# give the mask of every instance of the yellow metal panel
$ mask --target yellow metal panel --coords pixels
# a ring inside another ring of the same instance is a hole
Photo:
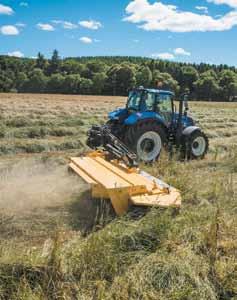
[[[103,186],[99,184],[94,184],[96,185],[92,185],[92,196],[93,198],[104,199],[108,199],[110,198],[108,192],[108,190],[103,187]]]
[[[70,168],[77,174],[81,177],[89,184],[96,184],[96,182],[89,176],[79,168],[78,168],[72,161],[69,165]]]
[[[96,161],[98,161],[101,165],[105,166],[108,170],[119,176],[125,180],[129,183],[134,186],[138,185],[142,186],[146,186],[146,187],[150,192],[153,188],[154,184],[144,177],[134,172],[135,173],[130,173],[128,169],[126,173],[126,171],[118,166],[116,166],[100,157],[96,157]]]
[[[89,176],[95,181],[106,187],[107,189],[124,187],[128,187],[129,183],[127,182],[119,176],[111,172],[109,172],[107,168],[103,166],[94,159],[89,157],[84,157],[80,158],[73,158],[73,162]]]
[[[111,201],[113,207],[117,215],[120,216],[125,215],[123,214],[127,213],[129,204],[129,196],[128,191],[125,187],[124,189],[112,189],[108,191]]]
[[[130,199],[132,203],[133,204],[139,206],[149,206],[168,207],[180,207],[181,205],[181,199],[180,192],[176,190],[172,190],[170,194],[149,195],[146,195],[132,196]]]

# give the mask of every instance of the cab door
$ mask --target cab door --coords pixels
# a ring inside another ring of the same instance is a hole
[[[154,112],[155,110],[156,94],[148,91],[144,91],[142,96],[141,107],[141,111],[144,112]]]
[[[173,107],[173,96],[169,94],[164,94],[160,93],[162,94],[157,95],[156,104],[156,111],[164,120],[167,126],[168,126],[172,123],[173,119],[173,112],[174,114]]]

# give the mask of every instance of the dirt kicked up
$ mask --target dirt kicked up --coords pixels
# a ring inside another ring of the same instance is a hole
[[[33,210],[45,207],[56,206],[60,205],[75,194],[81,191],[82,186],[75,177],[68,176],[67,167],[51,163],[52,164],[41,163],[36,160],[24,158],[15,164],[9,169],[7,169],[0,174],[0,188],[1,192],[0,205],[0,209],[10,213],[17,213],[24,214]]]

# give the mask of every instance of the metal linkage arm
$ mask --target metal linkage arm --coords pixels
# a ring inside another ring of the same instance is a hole
[[[131,167],[135,167],[138,165],[137,160],[137,155],[128,149],[128,147],[121,141],[115,136],[111,133],[110,129],[105,125],[106,126],[92,126],[88,133],[88,137],[87,144],[90,148],[95,149],[99,148],[97,147],[102,147],[106,151],[115,158],[122,160],[127,166]]]

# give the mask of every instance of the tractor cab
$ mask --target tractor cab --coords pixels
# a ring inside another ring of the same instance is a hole
[[[145,118],[155,118],[162,122],[164,126],[168,128],[182,125],[180,126],[183,128],[194,125],[194,121],[188,114],[188,95],[184,93],[181,97],[179,101],[179,107],[177,110],[175,103],[175,96],[173,92],[163,90],[138,88],[138,89],[132,90],[129,94],[126,107],[127,116],[128,120],[125,120],[125,124],[130,125],[135,121],[136,122]],[[177,124],[180,123],[180,125]]]
[[[163,124],[164,127],[167,128],[173,127],[178,124],[178,121],[182,123],[183,127],[194,125],[192,118],[188,117],[187,113],[188,107],[187,102],[187,98],[185,95],[180,102],[178,112],[174,102],[175,100],[175,96],[172,92],[163,90],[151,89],[138,88],[130,91],[127,102],[126,108],[117,110],[110,113],[109,116],[110,121],[112,122],[116,121],[125,125],[130,126],[136,124],[136,123],[145,119],[156,119]]]
[[[118,109],[110,113],[109,114],[109,119],[111,122],[116,121],[123,124],[128,126],[132,125],[141,120],[149,118],[157,118],[163,123],[165,127],[169,127],[169,126],[175,119],[175,115],[174,94],[169,91],[150,89],[138,88],[130,91],[125,109]]]
[[[174,95],[172,92],[160,90],[150,89],[145,89],[141,88],[136,90],[132,90],[129,95],[126,107],[129,113],[140,113],[142,118],[144,113],[145,118],[149,117],[149,113],[152,113],[151,117],[154,117],[153,113],[161,118],[167,126],[172,122],[174,114]]]

